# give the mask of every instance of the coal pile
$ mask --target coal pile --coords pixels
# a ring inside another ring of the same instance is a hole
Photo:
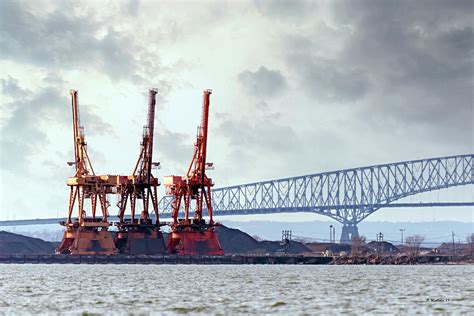
[[[284,253],[295,254],[310,253],[311,249],[299,242],[291,241],[289,246],[280,244],[280,241],[257,241],[248,234],[237,229],[233,229],[222,225],[217,227],[216,231],[221,245],[224,250],[225,254],[263,254]],[[48,242],[38,238],[34,238],[22,235],[0,231],[0,255],[34,255],[53,254],[58,243]],[[168,237],[168,233],[163,233],[164,240],[167,241]]]
[[[0,255],[11,254],[23,254],[27,255],[34,254],[53,254],[55,249],[53,244],[38,238],[34,238],[26,236],[3,231],[0,231]]]
[[[220,243],[226,254],[247,254],[252,253],[256,254],[267,253],[284,252],[284,246],[278,241],[257,241],[249,235],[237,229],[232,229],[223,225],[217,227],[216,230]],[[293,254],[308,253],[312,251],[303,244],[299,242],[291,241],[287,252]]]

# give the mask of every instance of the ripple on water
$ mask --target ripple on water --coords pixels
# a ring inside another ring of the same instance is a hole
[[[474,299],[474,289],[468,276],[474,274],[474,266],[276,266],[220,265],[216,266],[180,265],[108,265],[104,266],[90,265],[0,265],[0,314],[60,313],[85,315],[100,314],[202,314],[268,314],[299,315],[352,313],[381,314],[432,313],[467,314],[471,312]]]

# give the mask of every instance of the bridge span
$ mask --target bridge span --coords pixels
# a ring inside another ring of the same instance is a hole
[[[474,184],[474,154],[461,155],[431,158],[378,165],[320,173],[213,189],[214,213],[220,215],[257,214],[293,212],[312,212],[328,216],[343,224],[341,236],[341,242],[347,242],[358,235],[357,224],[371,214],[383,207],[463,206],[474,206],[474,201],[458,203],[425,204],[413,203],[393,204],[398,200],[413,195],[425,192],[463,185]],[[171,212],[172,197],[166,196],[160,200],[160,209],[162,213]]]
[[[474,184],[474,154],[461,155],[431,158],[378,165],[320,173],[288,178],[225,187],[212,189],[212,195],[215,215],[241,215],[296,212],[311,212],[328,216],[343,224],[340,242],[348,242],[358,234],[357,224],[379,209],[386,207],[423,207],[446,206],[474,206],[474,201],[451,203],[395,203],[397,200],[420,193],[457,186]],[[164,196],[159,203],[160,214],[167,218],[171,212],[172,196]],[[0,226],[20,225],[24,222],[40,224],[60,220],[56,219],[39,220],[0,221]]]

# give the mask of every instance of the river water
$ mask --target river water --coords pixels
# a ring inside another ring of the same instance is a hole
[[[310,315],[319,314],[384,314],[443,313],[468,314],[474,312],[474,266],[465,265],[369,266],[304,266],[282,265],[43,265],[12,265],[0,265],[0,314],[30,314],[34,313],[51,314],[158,314],[162,315],[187,314],[215,314],[219,315],[252,314]]]

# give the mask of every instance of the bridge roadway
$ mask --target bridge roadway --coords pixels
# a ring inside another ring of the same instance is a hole
[[[447,206],[474,206],[474,201],[463,202],[395,203],[397,200],[420,193],[457,186],[474,184],[474,154],[467,154],[369,166],[301,176],[212,189],[212,196],[215,215],[241,215],[298,212],[312,212],[328,216],[343,224],[341,242],[347,242],[358,235],[357,224],[368,216],[381,208],[390,207],[424,207]],[[0,221],[0,226],[12,226],[57,223],[61,218],[42,219],[7,221]],[[164,196],[159,203],[160,217],[169,218],[171,211],[172,196]]]

